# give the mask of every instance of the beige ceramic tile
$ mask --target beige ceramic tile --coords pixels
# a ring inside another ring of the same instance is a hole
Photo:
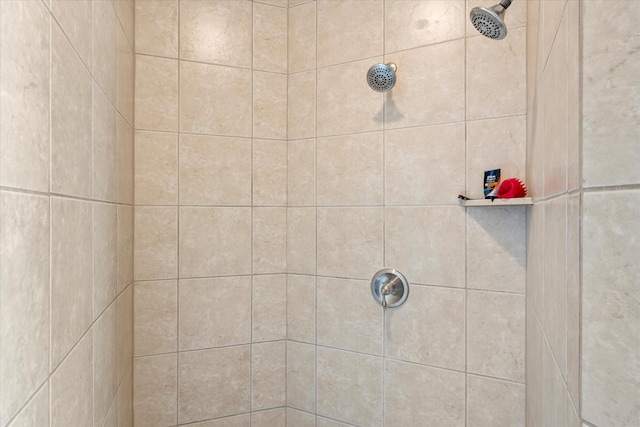
[[[525,376],[526,390],[526,425],[537,425],[542,426],[544,413],[543,404],[543,346],[544,339],[541,324],[532,309],[530,303],[527,303],[526,340]]]
[[[180,208],[180,221],[179,240],[180,262],[179,269],[180,277],[194,277],[251,274],[251,208]]]
[[[52,24],[51,43],[52,48],[51,71],[51,192],[87,197],[91,197],[92,178],[92,89],[91,76],[57,25]]]
[[[93,2],[89,0],[51,0],[51,11],[62,29],[71,42],[75,49],[79,54],[85,64],[90,68],[92,63],[92,35],[93,13]]]
[[[312,345],[300,343],[293,341],[287,341],[287,362],[286,369],[287,391],[287,406],[302,410],[315,412],[315,393],[316,385],[315,378],[316,356],[316,347]]]
[[[178,61],[142,55],[136,55],[135,66],[136,70],[135,89],[135,129],[159,130],[164,131],[178,131]]]
[[[581,307],[580,280],[581,269],[580,264],[581,252],[581,196],[578,192],[568,197],[567,210],[567,378],[567,384],[571,398],[578,409],[580,402],[580,363],[581,351],[580,347],[581,315],[580,311]]]
[[[563,196],[544,203],[544,248],[543,258],[544,262],[543,317],[544,332],[550,345],[562,374],[566,379],[567,349],[567,214],[567,196]]]
[[[131,285],[124,290],[118,297],[116,301],[117,319],[117,373],[118,383],[121,383],[131,369],[133,353],[133,286]]]
[[[253,62],[252,67],[257,70],[277,72],[283,73],[287,72],[287,49],[288,13],[285,0],[285,8],[279,7],[274,7],[256,2],[254,2],[253,9]]]
[[[567,389],[562,375],[550,348],[545,341],[543,353],[543,405],[544,409],[543,418],[543,426],[566,425],[568,412],[567,400]]]
[[[564,14],[567,1],[565,0],[558,1],[540,1],[540,17],[541,23],[539,30],[541,37],[539,48],[542,50],[542,60],[546,63],[552,50],[556,48],[555,43],[557,33],[561,26],[561,21]]]
[[[518,178],[527,186],[526,165],[526,115],[513,117],[472,121],[467,122],[467,171],[466,196],[471,198],[478,199],[484,198],[484,170],[501,169],[501,179]]]
[[[464,290],[423,286],[410,284],[409,298],[399,309],[387,310],[384,330],[385,334],[385,357],[458,370],[465,370],[465,295]]]
[[[317,426],[320,427],[350,427],[350,424],[347,424],[335,421],[327,418],[317,417]]]
[[[93,312],[94,319],[98,317],[111,302],[115,299],[117,292],[117,206],[112,204],[93,203],[93,210]]]
[[[90,332],[81,339],[69,355],[52,375],[50,381],[50,415],[51,427],[64,427],[72,425],[79,425],[88,426],[93,425],[93,387],[93,350],[92,333]]]
[[[2,422],[15,415],[22,405],[28,398],[47,378],[49,371],[50,290],[49,285],[49,199],[40,196],[6,192],[0,192],[0,280],[2,284],[0,291],[0,338],[4,351],[0,352],[0,385]]]
[[[135,3],[135,44],[136,52],[173,58],[177,58],[178,54],[178,0],[147,0]]]
[[[465,129],[462,123],[392,130],[385,132],[385,205],[418,205],[450,203],[455,199],[456,195],[464,192],[464,176],[460,172],[465,166]]]
[[[465,43],[463,39],[435,45],[413,49],[385,56],[385,62],[394,62],[397,66],[397,84],[385,97],[385,107],[384,111],[385,125],[386,129],[460,121],[464,119],[464,105],[465,101],[464,90],[464,71]]]
[[[135,30],[134,26],[135,18],[135,11],[134,0],[117,0],[118,4],[117,6],[118,16],[125,33],[130,42],[133,47],[134,44]]]
[[[93,97],[93,146],[92,150],[93,172],[93,199],[115,202],[117,198],[118,170],[117,160],[117,112],[111,103],[104,95],[100,88],[94,83],[93,88],[94,92]]]
[[[278,407],[286,405],[286,341],[252,344],[252,385],[251,389],[252,397],[252,409],[257,410]]]
[[[383,400],[382,377],[383,362],[381,358],[362,354],[352,353],[318,346],[317,355],[317,414],[358,425],[380,425],[382,420],[382,404]]]
[[[118,33],[120,29],[115,10],[110,2],[106,1],[93,2],[94,13],[93,18],[93,60],[92,69],[95,80],[111,102],[115,104],[117,100],[117,73]]]
[[[287,136],[287,76],[283,74],[270,73],[253,71],[253,136],[257,138],[285,139]]]
[[[261,140],[254,140],[253,143],[253,206],[286,206],[287,202],[287,141]]]
[[[287,198],[288,206],[311,206],[315,205],[316,190],[315,184],[316,180],[316,142],[312,139],[300,140],[288,141],[287,170],[288,181],[287,186]]]
[[[562,25],[557,33],[555,42],[542,76],[542,99],[544,104],[542,117],[544,118],[543,133],[545,142],[543,152],[544,152],[543,165],[544,195],[548,196],[565,192],[567,188],[567,79],[557,77],[567,75],[567,40],[566,25]]]
[[[120,384],[118,391],[117,402],[118,421],[119,427],[134,427],[133,408],[133,363],[131,363],[126,373],[124,378]]]
[[[538,204],[527,210],[527,236],[540,236],[536,239],[529,239],[527,246],[527,266],[526,287],[527,299],[532,310],[537,314],[539,319],[542,319],[544,298],[543,295],[544,269],[544,205]]]
[[[224,417],[218,419],[188,425],[195,427],[251,427],[251,418],[252,414],[243,414],[243,415]]]
[[[467,291],[467,370],[474,373],[523,382],[525,378],[524,373],[525,327],[525,299],[523,295],[477,291]]]
[[[254,3],[261,3],[270,5],[277,6],[284,8],[288,7],[288,0],[258,0]]]
[[[537,15],[528,15],[527,5],[534,2],[530,0],[525,2],[513,1],[505,14],[505,18],[504,21],[507,27],[507,37],[511,36],[511,30],[526,25],[537,26]],[[487,8],[498,2],[493,3],[482,0],[466,0],[466,12],[462,12],[465,17],[469,17],[471,10],[475,7],[483,7]],[[469,19],[466,19],[466,32],[467,36],[475,36],[479,34]],[[491,43],[493,41],[487,38],[487,43]]]
[[[94,407],[93,411],[94,425],[103,425],[108,417],[108,413],[117,392],[117,322],[116,304],[112,303],[97,320],[94,324],[93,329],[93,382],[95,386],[93,388],[93,395]]]
[[[319,304],[317,308],[317,344],[326,346],[379,356],[383,355],[383,316],[379,305],[375,303],[371,297],[371,289],[369,281],[327,278],[319,277],[317,281],[317,291]],[[331,295],[340,295],[340,298],[332,298]]]
[[[467,422],[472,425],[480,427],[508,426],[519,427],[525,427],[525,388],[524,384],[501,381],[494,379],[469,375],[467,379]]]
[[[182,61],[180,68],[180,131],[185,132],[237,136],[251,136],[252,84],[251,86],[252,74],[250,70]]]
[[[134,380],[135,386],[133,395],[134,423],[135,427],[150,427],[162,425],[175,425],[177,417],[176,399],[178,391],[177,384],[177,367],[176,354],[165,355],[134,359]]]
[[[315,416],[316,415],[300,411],[287,407],[286,412],[286,427],[316,427]]]
[[[287,269],[289,273],[310,274],[316,274],[316,208],[289,208],[287,211]]]
[[[139,131],[135,132],[135,205],[176,205],[178,201],[178,135],[173,133]]]
[[[312,276],[288,275],[287,278],[287,339],[311,343],[315,343],[316,337],[316,278]]]
[[[582,113],[581,108],[582,103],[580,83],[581,64],[580,55],[581,50],[580,9],[580,2],[572,0],[567,3],[567,69],[566,73],[567,91],[567,190],[573,190],[579,188],[581,181],[581,149],[582,143],[580,130]]]
[[[244,138],[216,137],[197,135],[181,135],[179,152],[180,166],[179,170],[180,180],[180,205],[241,205],[246,206],[251,204],[251,171],[252,163],[251,156],[252,148],[250,139]]]
[[[429,207],[387,208],[385,215],[385,265],[392,266],[405,274],[409,283],[414,283],[445,286],[465,287],[464,258],[465,248],[464,227],[464,212],[457,206],[451,207]],[[432,225],[438,223],[438,228]]]
[[[317,136],[326,136],[360,132],[378,131],[382,130],[383,118],[383,95],[372,90],[368,85],[366,79],[366,72],[372,64],[383,61],[380,57],[318,69],[317,75]],[[300,135],[304,138],[308,135]]]
[[[286,427],[286,412],[285,408],[279,408],[266,411],[256,412],[252,412],[251,419],[251,427]]]
[[[118,413],[117,406],[118,402],[116,398],[112,402],[105,419],[104,423],[104,427],[118,427]]]
[[[583,179],[586,186],[634,184],[640,183],[640,174],[637,166],[640,162],[638,120],[639,108],[638,103],[640,79],[637,67],[640,44],[637,35],[637,29],[640,23],[640,3],[624,1],[604,1],[600,0],[581,4],[582,16],[580,21],[582,34],[582,91]],[[613,20],[602,19],[602,7],[618,18]],[[610,46],[613,39],[617,41],[615,49]]]
[[[465,424],[465,379],[463,373],[388,360],[385,365],[384,378],[385,387],[384,394],[384,425],[388,427],[398,427],[424,425],[449,425],[460,426]]]
[[[500,47],[485,37],[479,35],[468,39],[467,44],[466,69],[467,69],[466,84],[467,119],[473,119],[497,117],[524,114],[526,110],[526,80],[524,76],[526,69],[526,28],[517,28],[510,31],[508,37],[498,43]],[[496,78],[501,82],[496,87]]]
[[[383,266],[383,208],[323,208],[318,210],[318,240],[317,244],[318,274],[342,277],[368,279]]]
[[[118,114],[117,117],[117,170],[117,199],[119,203],[133,204],[134,184],[134,135],[132,127],[126,122],[122,116]]]
[[[12,1],[14,2],[3,2],[0,32],[0,60],[3,65],[0,70],[0,87],[2,94],[0,101],[0,185],[21,188],[39,191],[49,191],[49,169],[50,65],[50,35],[49,12],[41,2]]]
[[[525,293],[526,281],[526,212],[524,207],[494,208],[468,209],[467,216],[467,288]]]
[[[185,0],[180,2],[180,58],[198,61],[251,68],[252,60],[252,2],[221,0],[208,2]]]
[[[253,208],[253,224],[252,239],[253,249],[252,253],[253,265],[253,274],[266,273],[284,273],[286,270],[286,237],[287,223],[286,208]]]
[[[465,13],[465,0],[445,0],[427,2],[416,0],[408,1],[402,0],[385,1],[385,40],[385,52],[389,53],[460,38],[464,36],[467,13]]]
[[[316,65],[316,2],[312,2],[289,8],[288,16],[288,72],[293,73],[300,71],[313,69]]]
[[[361,59],[383,54],[383,2],[379,0],[347,0],[340,2],[333,2],[321,1],[317,3],[317,44],[318,66],[324,66]]]
[[[178,290],[177,281],[138,282],[134,284],[134,356],[141,356],[172,352],[177,350],[178,306]]]
[[[118,34],[117,71],[117,108],[131,126],[134,122],[134,96],[135,74],[135,56],[133,48],[127,39],[123,30],[119,27]]]
[[[251,279],[247,277],[226,277],[218,278],[181,280],[179,286],[179,350],[189,350],[249,343],[251,339]]]
[[[267,341],[285,339],[287,332],[286,327],[287,315],[286,311],[287,307],[286,300],[286,275],[254,275],[252,289],[252,342]]]
[[[134,279],[139,280],[167,279],[177,277],[178,224],[177,211],[176,207],[136,207],[135,216]]]
[[[117,209],[117,293],[120,293],[128,285],[133,281],[133,258],[134,254],[133,247],[133,228],[134,224],[133,213],[133,207],[127,206],[119,205]]]
[[[382,205],[383,199],[383,146],[383,132],[377,132],[317,139],[317,205],[322,206],[367,205]]]
[[[236,414],[248,411],[250,407],[250,384],[251,352],[250,345],[181,353],[179,361],[178,408],[178,423],[183,423]],[[225,390],[224,394],[215,393],[218,390]],[[218,398],[213,400],[209,397],[215,394]]]
[[[310,138],[316,136],[316,70],[308,71],[289,75],[288,80],[288,139]]]
[[[49,416],[49,388],[48,383],[46,383],[18,414],[9,425],[9,427],[49,427],[50,423]]]
[[[93,298],[92,279],[92,206],[89,202],[53,197],[51,201],[51,369],[57,367],[61,361],[91,324],[93,319],[92,302]]]
[[[582,399],[582,416],[595,425],[633,425],[640,421],[640,402],[638,392],[640,385],[640,367],[637,362],[640,358],[640,331],[637,327],[640,323],[640,290],[637,285],[640,281],[640,269],[636,257],[640,250],[640,228],[638,224],[640,201],[640,190],[587,193],[583,195],[582,304],[582,357],[581,361]]]

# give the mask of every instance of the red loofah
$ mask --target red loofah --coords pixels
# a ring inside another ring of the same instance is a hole
[[[516,178],[511,178],[503,181],[500,186],[497,192],[497,198],[518,198],[526,196],[527,190],[526,185],[522,183],[522,181]]]

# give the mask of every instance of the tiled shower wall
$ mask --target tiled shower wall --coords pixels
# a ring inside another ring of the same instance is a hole
[[[381,426],[390,427],[453,425],[494,426],[525,425],[524,353],[525,315],[525,208],[461,208],[455,199],[460,192],[481,199],[484,169],[502,168],[503,176],[525,178],[526,102],[526,1],[516,1],[508,12],[509,36],[498,43],[479,35],[468,21],[469,10],[482,1],[304,1],[290,1],[289,22],[287,273],[287,427]],[[384,313],[371,296],[369,282],[374,273],[385,266],[401,270],[412,285],[404,306]],[[370,90],[364,76],[371,65],[382,62],[397,63],[397,85],[386,95]]]
[[[133,29],[134,11],[132,1],[35,1],[0,1],[0,159],[0,426],[132,426],[132,420],[133,174],[133,88],[134,82]]]
[[[609,426],[636,425],[640,423],[640,328],[640,307],[638,255],[640,251],[640,228],[638,221],[640,202],[638,163],[640,159],[638,122],[639,88],[640,7],[636,1],[548,1],[528,1],[528,112],[528,176],[535,202],[528,221],[527,337],[527,426]]]
[[[135,425],[157,427],[207,421],[197,426],[276,426],[284,424],[286,399],[285,363],[286,349],[286,259],[287,93],[287,7],[286,1],[159,1],[136,1],[135,197],[134,292],[135,296],[134,397]]]

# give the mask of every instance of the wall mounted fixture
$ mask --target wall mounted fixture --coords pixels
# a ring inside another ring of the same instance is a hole
[[[504,17],[506,10],[511,4],[513,0],[502,0],[500,3],[489,8],[480,7],[476,7],[471,10],[470,15],[471,22],[479,33],[491,39],[500,40],[505,38],[507,34],[507,28],[504,22]]]

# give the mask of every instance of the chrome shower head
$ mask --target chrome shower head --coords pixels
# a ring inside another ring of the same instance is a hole
[[[392,63],[386,64],[376,64],[371,67],[370,68],[367,73],[367,80],[369,85],[374,91],[381,92],[385,92],[391,90],[394,86],[396,82],[396,64]]]
[[[511,4],[512,0],[502,0],[500,3],[489,8],[479,7],[473,8],[470,14],[470,18],[472,23],[479,33],[491,39],[500,40],[506,38],[507,30],[504,20],[505,11]]]

